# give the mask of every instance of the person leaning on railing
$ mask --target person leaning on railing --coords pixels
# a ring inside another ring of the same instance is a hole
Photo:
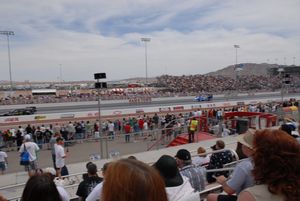
[[[254,186],[254,179],[251,173],[253,169],[253,163],[252,159],[253,149],[253,144],[254,134],[255,130],[250,129],[243,134],[237,136],[237,141],[242,144],[242,151],[248,158],[241,160],[234,169],[231,175],[228,180],[223,175],[216,177],[216,181],[221,184],[224,191],[228,195],[218,194],[209,194],[207,197],[207,201],[237,201],[237,196],[232,194],[239,194],[243,190],[248,187]]]

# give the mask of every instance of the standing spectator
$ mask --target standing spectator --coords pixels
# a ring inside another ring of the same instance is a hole
[[[16,133],[16,139],[17,145],[17,149],[18,151],[23,142],[23,136],[21,131],[20,130],[19,128]]]
[[[190,120],[188,135],[189,144],[190,143],[194,142],[194,136],[196,130],[197,132],[198,123],[198,119],[197,121],[195,117],[193,117],[191,121]]]
[[[179,149],[177,153],[175,157],[176,157],[177,164],[180,170],[180,173],[188,178],[191,184],[191,185],[195,190],[196,191],[201,191],[205,189],[205,169],[202,167],[196,167],[192,164],[191,155],[189,151],[185,149]]]
[[[7,153],[3,151],[0,149],[0,171],[1,175],[3,175],[5,170],[7,169],[8,159]]]
[[[238,201],[299,201],[300,195],[300,159],[300,145],[293,137],[286,134],[281,130],[264,129],[256,131],[253,142],[254,152],[253,156],[254,168],[252,172],[256,185],[248,188],[241,192],[238,197]]]
[[[57,132],[53,135],[52,135],[49,142],[51,150],[52,159],[53,163],[53,166],[56,170],[56,156],[55,149],[56,139],[59,137],[61,137],[59,133],[60,132]]]
[[[76,122],[75,129],[75,139],[80,141],[77,142],[82,143],[83,135],[83,128],[81,123],[79,121],[77,124]]]
[[[33,130],[31,126],[30,125],[29,123],[25,129],[26,134],[28,134],[32,135],[33,134]]]
[[[126,123],[124,126],[125,136],[125,141],[126,143],[130,142],[130,137],[131,127],[129,123],[130,122]]]
[[[66,175],[62,173],[62,169],[65,168],[65,162],[66,154],[63,145],[64,145],[64,141],[63,138],[59,137],[56,140],[55,149],[55,153],[56,157],[55,157],[57,172],[57,176],[61,178],[61,176],[65,176]]]
[[[92,163],[89,163],[87,167],[88,173],[87,177],[80,183],[77,190],[76,195],[79,196],[79,201],[85,201],[89,194],[90,194],[97,184],[99,184],[103,179],[98,176],[97,173],[97,168],[96,164]]]
[[[42,149],[42,147],[44,140],[44,134],[39,126],[38,126],[35,132],[36,140],[37,138],[37,143],[40,149]]]
[[[37,159],[37,152],[39,151],[39,147],[38,146],[35,142],[31,142],[31,138],[30,135],[26,134],[24,137],[24,142],[21,146],[19,150],[19,153],[21,153],[26,149],[29,154],[29,165],[25,165],[25,171],[27,171],[29,176],[31,176],[33,175],[35,170],[38,168]]]
[[[111,121],[109,121],[108,126],[108,133],[109,131],[108,136],[110,140],[114,140],[114,131],[115,127],[113,122]]]
[[[217,152],[219,153],[214,153],[211,155],[209,164],[207,168],[208,169],[218,169],[223,168],[223,165],[229,163],[233,161],[233,157],[230,151],[226,150],[227,151]],[[214,177],[221,176],[219,175],[223,175],[226,177],[230,176],[228,171],[221,171],[223,172],[210,173],[212,172],[207,173],[207,179],[208,183],[211,183],[216,181]],[[211,148],[213,151],[220,150],[225,148],[225,144],[224,141],[220,140],[217,140],[215,146],[214,144]]]

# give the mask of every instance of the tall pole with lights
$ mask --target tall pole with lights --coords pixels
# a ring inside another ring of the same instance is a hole
[[[8,53],[9,70],[10,84],[10,88],[11,92],[13,91],[13,87],[12,76],[11,64],[11,60],[10,49],[9,36],[14,35],[14,32],[12,31],[0,31],[1,36],[2,35],[6,35],[7,37]]]
[[[151,38],[141,38],[141,41],[145,43],[145,66],[146,80],[146,86],[148,86],[148,71],[147,56],[147,42],[150,42],[151,40]]]
[[[234,46],[235,50],[235,65],[234,69],[235,73],[235,81],[237,85],[236,88],[237,86],[237,97],[238,95],[238,90],[239,92],[238,87],[238,82],[237,84],[238,78],[238,70],[239,70],[237,65],[238,61],[238,53],[237,55],[238,51],[238,48],[240,48],[240,46],[235,44]]]

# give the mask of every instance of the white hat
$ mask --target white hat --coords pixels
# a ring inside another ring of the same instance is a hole
[[[255,131],[254,129],[249,129],[244,133],[242,134],[237,136],[237,141],[246,146],[250,148],[251,149],[253,149],[253,143]]]
[[[44,169],[43,172],[45,173],[49,173],[54,176],[56,176],[56,170],[52,167],[48,167]]]
[[[31,140],[31,136],[28,134],[27,133],[24,137],[24,140],[27,141]]]

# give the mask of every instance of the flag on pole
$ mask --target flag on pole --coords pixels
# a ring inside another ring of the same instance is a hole
[[[234,45],[234,48],[240,48],[240,46],[238,45]]]

